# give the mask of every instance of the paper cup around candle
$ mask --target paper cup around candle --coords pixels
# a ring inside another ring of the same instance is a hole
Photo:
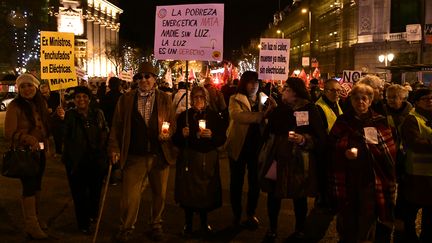
[[[349,150],[356,156],[354,157],[357,157],[358,151],[358,149],[354,147]]]
[[[294,131],[289,131],[289,136],[292,136],[296,133]]]
[[[167,132],[169,130],[170,124],[169,122],[163,122],[162,125],[162,132]]]
[[[39,143],[39,148],[40,150],[44,150],[44,143],[42,142]]]
[[[202,129],[206,129],[206,120],[202,119],[200,120],[199,120],[198,124],[199,122],[199,128]]]

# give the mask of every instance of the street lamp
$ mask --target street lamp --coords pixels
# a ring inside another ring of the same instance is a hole
[[[277,34],[281,34],[282,39],[284,39],[284,32],[279,29],[277,30]]]
[[[312,28],[311,24],[312,20],[312,16],[311,13],[310,8],[302,8],[301,11],[302,14],[308,14],[308,33],[309,39],[308,37],[309,51],[309,57],[312,58],[312,52],[313,46],[311,44],[312,40],[312,36],[311,29]],[[300,54],[303,55],[303,54],[304,53]]]
[[[393,53],[390,53],[386,54],[382,54],[378,56],[378,59],[380,63],[384,62],[385,67],[387,67],[389,62],[392,62],[395,56]]]

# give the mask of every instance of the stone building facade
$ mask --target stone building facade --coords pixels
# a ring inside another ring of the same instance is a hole
[[[407,33],[401,29],[405,29],[405,25],[398,22],[397,10],[404,4],[402,0],[306,0],[302,1],[294,1],[293,5],[288,6],[279,15],[283,17],[275,20],[262,35],[266,37],[278,38],[291,38],[290,61],[290,70],[302,68],[302,57],[309,57],[310,62],[314,59],[318,61],[321,73],[328,76],[341,76],[342,70],[360,70],[366,73],[386,73],[383,69],[377,68],[385,65],[378,60],[379,55],[393,52],[395,56],[394,60],[386,65],[394,65],[428,63],[432,63],[432,45],[419,41],[407,41]],[[414,24],[419,24],[423,27],[427,24],[432,22],[432,1],[422,0],[408,1],[413,10],[419,13],[418,20],[413,20]],[[311,69],[311,63],[307,66],[303,66],[308,73]],[[399,32],[394,31],[399,28]]]
[[[106,52],[119,44],[119,34],[120,24],[119,15],[124,11],[109,1],[105,0],[84,0],[80,1],[68,0],[60,0],[60,5],[59,10],[58,21],[60,24],[62,11],[66,13],[72,11],[81,13],[81,23],[77,17],[75,22],[71,17],[70,24],[65,26],[70,26],[75,24],[79,25],[74,29],[80,29],[82,23],[82,32],[75,32],[75,48],[76,66],[85,71],[88,77],[106,77],[111,73],[116,73],[114,64],[107,58]]]

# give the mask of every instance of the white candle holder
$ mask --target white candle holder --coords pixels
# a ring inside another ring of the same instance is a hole
[[[163,122],[162,125],[162,132],[168,132],[169,131],[170,123],[168,122]]]
[[[198,121],[199,128],[202,129],[206,129],[206,120],[202,119]]]

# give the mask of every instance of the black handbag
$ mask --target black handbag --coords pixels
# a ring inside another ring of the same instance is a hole
[[[12,138],[12,143],[10,149],[3,154],[3,157],[1,169],[1,175],[12,178],[19,178],[36,176],[39,172],[40,168],[40,155],[39,151],[31,151],[30,148],[19,148],[15,147]]]

